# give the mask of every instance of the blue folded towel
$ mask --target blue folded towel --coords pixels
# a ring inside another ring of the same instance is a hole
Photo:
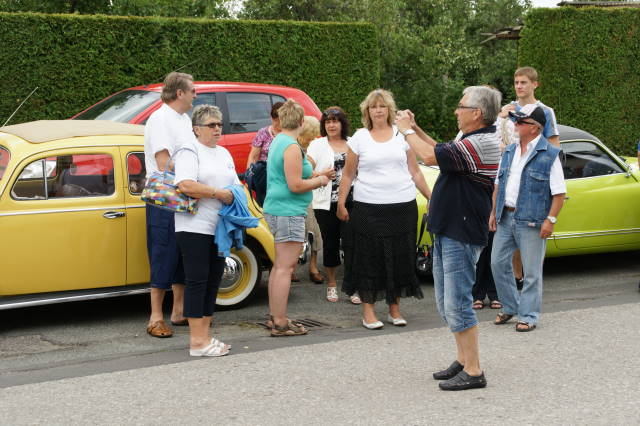
[[[258,226],[259,219],[253,216],[248,208],[247,199],[244,191],[244,187],[240,185],[230,185],[224,188],[230,190],[234,196],[234,201],[230,204],[223,207],[219,213],[220,217],[215,231],[214,240],[218,248],[218,255],[222,257],[230,256],[230,252],[232,247],[240,250],[243,246],[243,233],[246,228],[254,228]]]

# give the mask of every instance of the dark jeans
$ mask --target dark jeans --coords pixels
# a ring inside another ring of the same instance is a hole
[[[219,287],[224,269],[225,261],[224,257],[218,257],[218,249],[213,236],[209,235],[187,232],[176,232],[176,239],[181,251],[185,273],[184,316],[188,318],[201,318],[205,316],[212,316]]]
[[[150,268],[150,283],[151,287],[169,291],[173,283],[184,284],[184,272],[179,249],[176,240],[174,226],[174,212],[146,204],[146,223],[147,245]]]
[[[329,210],[314,209],[314,213],[322,234],[323,246],[323,265],[326,267],[336,267],[341,264],[340,255],[340,251],[341,239],[343,249],[345,252],[345,259],[349,259],[346,253],[350,248],[352,243],[351,234],[351,228],[348,222],[344,222],[338,219],[336,214],[337,210],[337,202],[332,202]],[[346,207],[348,211],[352,210],[349,202]]]
[[[491,253],[493,242],[495,232],[489,232],[488,239],[488,245],[484,248],[476,265],[476,281],[472,289],[473,300],[479,300],[484,301],[485,297],[489,297],[490,301],[494,301],[499,300],[495,285],[491,267]]]

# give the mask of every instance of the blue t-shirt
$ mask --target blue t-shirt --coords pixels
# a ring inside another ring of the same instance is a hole
[[[275,216],[297,216],[302,215],[306,216],[308,206],[312,200],[313,195],[311,191],[300,193],[295,193],[290,190],[287,183],[284,167],[284,153],[287,148],[294,144],[300,147],[295,140],[289,136],[281,133],[276,136],[270,145],[267,161],[267,193],[264,204],[263,209],[265,213]],[[313,171],[312,166],[303,154],[302,165],[302,178],[306,179],[312,176]]]

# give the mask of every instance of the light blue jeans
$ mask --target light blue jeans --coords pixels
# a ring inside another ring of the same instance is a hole
[[[483,246],[468,244],[440,235],[435,235],[433,251],[433,272],[435,296],[438,312],[452,332],[460,332],[477,325],[477,318],[472,306],[473,301],[472,288],[476,279],[476,264],[482,251]]]
[[[541,309],[543,285],[543,263],[546,247],[546,239],[539,238],[540,228],[523,225],[516,225],[514,218],[514,213],[505,209],[494,237],[491,261],[491,265],[497,292],[505,314],[517,315],[518,320],[530,324],[538,324]],[[524,272],[524,283],[522,291],[519,295],[514,278],[512,263],[512,257],[515,249],[520,249],[521,256]]]

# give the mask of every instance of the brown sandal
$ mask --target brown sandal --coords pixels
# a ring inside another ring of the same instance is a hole
[[[513,318],[514,315],[508,314],[506,314],[502,312],[499,312],[493,324],[498,325],[504,324],[506,323]]]
[[[480,310],[484,308],[484,302],[481,300],[477,300],[473,302],[472,308],[475,310]]]
[[[147,328],[147,333],[154,337],[163,338],[172,337],[173,334],[170,328],[166,324],[162,319],[151,324]]]
[[[309,273],[309,277],[312,282],[316,284],[320,284],[324,283],[324,279],[323,275],[319,272],[316,272],[314,273],[310,271]]]
[[[536,324],[530,324],[525,322],[519,321],[516,325],[516,331],[519,332],[527,332],[532,331],[536,328]]]
[[[285,326],[279,326],[273,322],[274,326],[271,330],[271,337],[286,337],[291,336],[304,335],[308,333],[308,331],[302,324],[298,323],[288,320],[287,325]]]
[[[500,309],[503,307],[500,301],[498,300],[492,300],[490,303],[490,309]]]

